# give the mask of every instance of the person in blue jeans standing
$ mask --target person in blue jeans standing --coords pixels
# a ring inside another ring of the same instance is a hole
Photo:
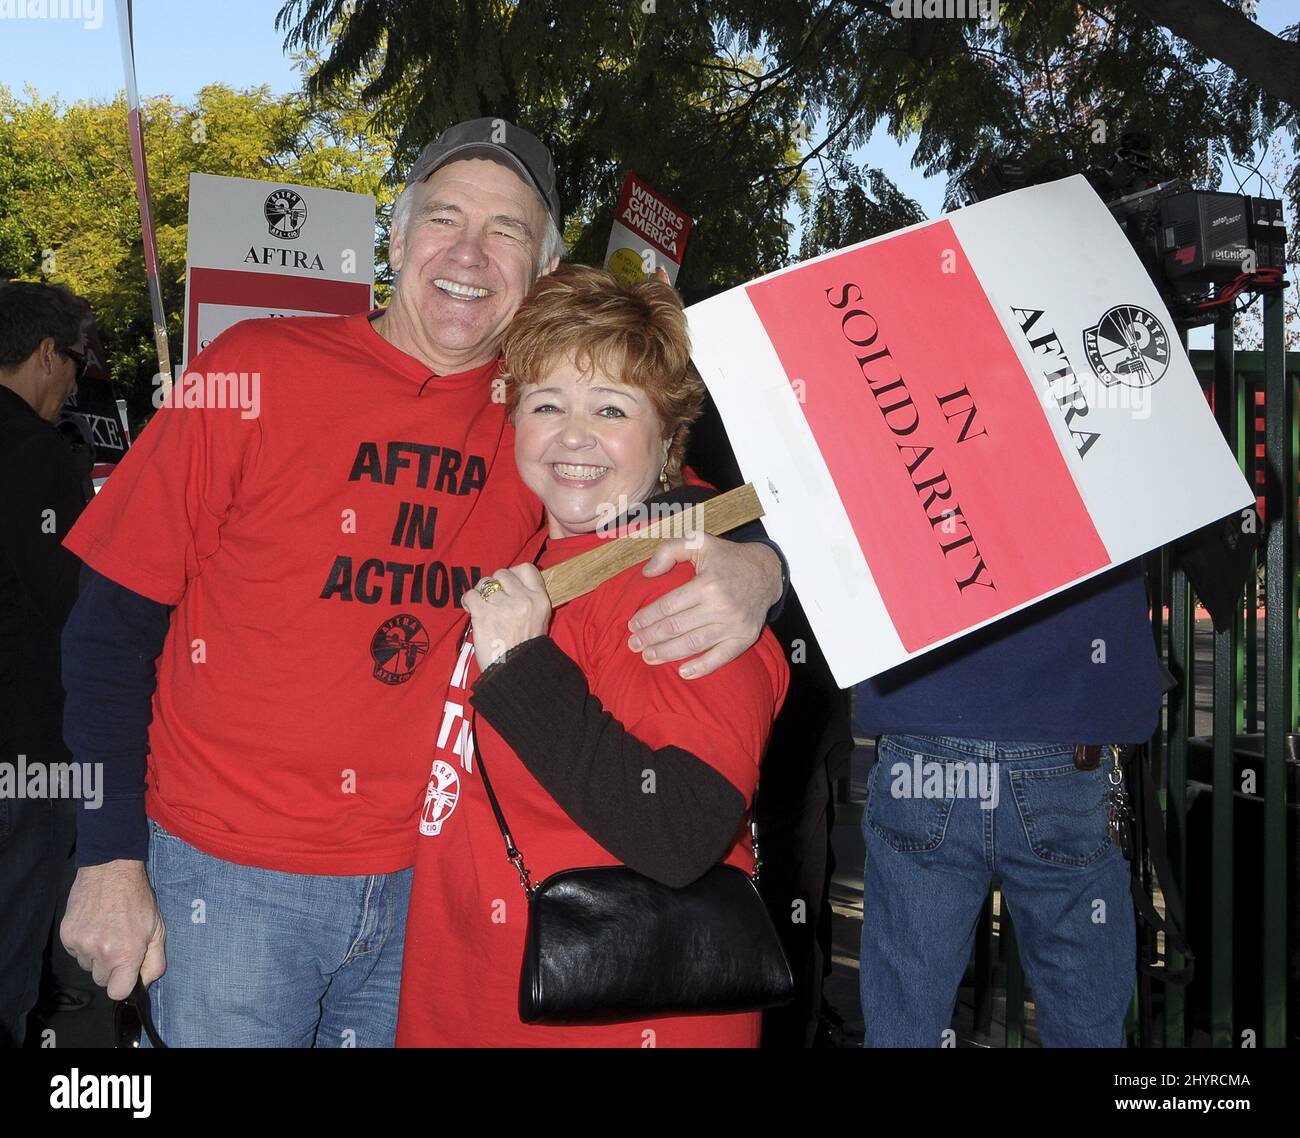
[[[1019,951],[1035,1001],[1039,1034],[1044,1047],[1123,1047],[1125,1016],[1136,980],[1136,942],[1128,860],[1110,835],[1108,811],[1114,745],[1145,742],[1157,726],[1162,693],[1141,565],[1134,561],[857,686],[855,715],[861,733],[879,737],[863,823],[866,851],[860,987],[868,1047],[936,1047],[944,1044],[984,898],[995,881],[1015,925]]]

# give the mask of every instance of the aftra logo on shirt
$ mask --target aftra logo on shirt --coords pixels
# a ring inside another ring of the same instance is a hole
[[[459,758],[462,769],[471,774],[473,769],[473,747],[470,737],[469,723],[465,715],[465,698],[454,699],[454,689],[465,689],[469,666],[474,654],[473,641],[467,636],[462,646],[449,686],[449,696],[444,705],[444,714],[436,744],[441,751],[450,748],[452,754]],[[435,759],[432,766],[419,826],[421,835],[437,836],[457,805],[460,797],[460,778],[456,767],[441,759]]]
[[[459,775],[455,768],[441,760],[435,760],[426,792],[425,802],[422,810],[419,829],[421,834],[427,836],[437,836],[457,805],[460,795]]]

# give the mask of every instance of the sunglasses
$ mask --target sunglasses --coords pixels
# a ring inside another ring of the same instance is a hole
[[[161,1039],[153,1023],[147,988],[138,977],[135,988],[125,999],[115,1002],[113,1016],[114,1046],[119,1049],[139,1048],[142,1030],[154,1049],[166,1049],[166,1045]]]
[[[75,381],[80,381],[86,372],[88,365],[88,358],[84,353],[68,348],[59,349],[59,351],[73,362],[75,367]]]

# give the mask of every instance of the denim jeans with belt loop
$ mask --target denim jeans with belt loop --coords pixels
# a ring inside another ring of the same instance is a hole
[[[868,1047],[936,1047],[944,1044],[983,904],[995,880],[1014,922],[1019,953],[1034,997],[1039,1039],[1049,1047],[1124,1047],[1124,1021],[1136,980],[1135,918],[1131,900],[1129,863],[1110,836],[1107,811],[1109,758],[1088,772],[1073,765],[1073,744],[1044,744],[900,734],[881,736],[863,818],[866,853],[860,987]]]

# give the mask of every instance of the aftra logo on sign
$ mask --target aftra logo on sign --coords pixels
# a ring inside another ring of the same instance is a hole
[[[1108,386],[1119,384],[1134,388],[1150,388],[1164,376],[1169,364],[1169,337],[1159,319],[1147,310],[1134,305],[1120,305],[1109,309],[1096,325],[1084,331],[1084,346],[1087,357],[1099,379]]]
[[[372,305],[374,216],[374,197],[282,182],[194,174],[190,175],[184,346],[184,365],[230,326],[247,319],[353,314],[367,311]],[[313,233],[325,239],[331,251],[310,248]]]
[[[280,239],[291,240],[299,238],[305,221],[307,212],[305,203],[299,194],[292,190],[282,188],[275,191],[265,200],[264,213],[267,220],[270,234]]]

